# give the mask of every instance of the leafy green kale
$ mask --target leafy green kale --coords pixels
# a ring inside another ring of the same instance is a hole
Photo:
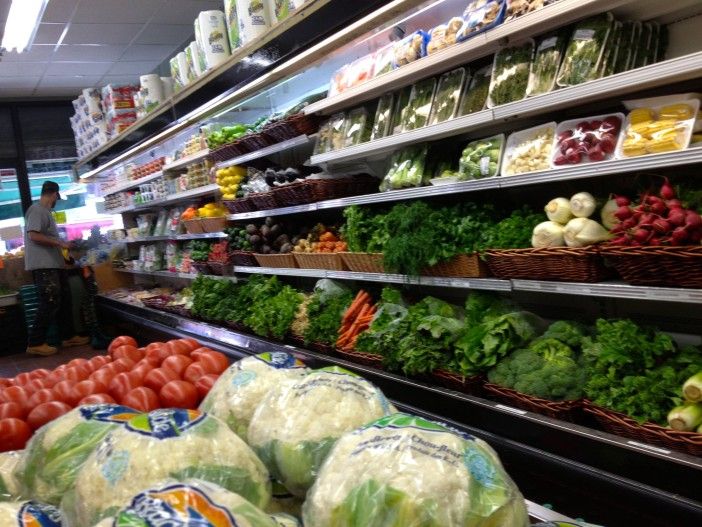
[[[304,339],[306,343],[312,342],[333,345],[336,341],[338,337],[338,331],[341,325],[342,316],[353,300],[353,294],[346,292],[339,295],[329,296],[325,300],[322,294],[315,293],[311,301],[307,307],[307,314],[309,323],[304,332]]]
[[[492,249],[509,249],[526,248],[531,247],[531,239],[534,227],[543,221],[543,213],[537,213],[526,206],[512,212],[510,216],[493,225],[485,229],[479,242],[475,248],[479,250]]]
[[[352,206],[344,209],[345,224],[342,229],[342,235],[348,246],[350,252],[383,252],[384,247],[389,235],[384,223],[385,219],[385,214],[376,212],[366,207]]]

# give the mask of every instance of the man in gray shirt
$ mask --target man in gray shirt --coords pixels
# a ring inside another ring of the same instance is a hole
[[[48,327],[59,316],[59,329],[63,337],[62,346],[67,347],[88,344],[89,338],[73,335],[73,325],[70,318],[70,299],[66,285],[65,261],[61,249],[68,249],[70,244],[60,239],[56,223],[51,213],[60,197],[58,184],[52,181],[45,181],[42,187],[40,200],[29,207],[25,217],[25,269],[32,272],[39,299],[39,303],[34,324],[30,331],[27,353],[39,355],[50,355],[56,353],[57,349],[49,345],[46,340]]]

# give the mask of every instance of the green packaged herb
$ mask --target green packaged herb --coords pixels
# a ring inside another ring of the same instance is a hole
[[[426,126],[429,120],[437,82],[435,78],[430,78],[419,82],[413,85],[407,107],[403,116],[402,127],[402,131],[411,131]]]
[[[601,60],[607,45],[613,23],[613,17],[611,13],[606,13],[582,21],[576,25],[567,48],[566,53],[557,78],[557,86],[564,87],[576,85],[598,78]]]
[[[628,21],[623,23],[621,28],[617,55],[615,60],[614,71],[615,74],[627,71],[632,52],[633,44],[632,42],[634,34],[634,22]]]
[[[617,57],[621,48],[620,47],[622,35],[622,22],[614,21],[608,45],[601,62],[599,78],[604,77],[614,74],[614,71]]]
[[[483,110],[485,107],[489,91],[492,71],[492,63],[478,70],[473,76],[470,83],[466,82],[463,96],[460,107],[459,115],[466,115]]]
[[[529,78],[530,66],[534,52],[534,41],[530,39],[521,45],[502,49],[495,54],[490,90],[487,103],[489,108],[521,100],[525,97]]]
[[[313,153],[315,155],[323,154],[328,152],[332,150],[331,145],[331,131],[330,120],[328,120],[322,124],[319,129]]]
[[[393,155],[390,167],[380,186],[380,191],[387,191],[410,187],[415,187],[422,186],[425,182],[425,178],[424,174],[427,151],[427,145],[407,148]]]
[[[330,138],[330,150],[337,150],[343,148],[345,141],[345,117],[344,113],[338,113],[331,117],[329,124],[330,130],[329,134]]]
[[[460,68],[446,73],[440,77],[429,121],[429,124],[435,124],[455,118],[459,109],[459,104],[466,73],[465,68]]]
[[[372,127],[370,139],[373,140],[388,136],[391,132],[392,116],[394,97],[393,93],[388,93],[379,99],[374,121]]]
[[[459,180],[462,181],[496,176],[499,172],[501,155],[505,139],[503,133],[495,136],[476,141],[470,142],[463,151],[459,163]]]
[[[640,47],[640,38],[642,26],[641,22],[637,21],[632,23],[632,32],[631,47],[629,59],[627,66],[627,71],[635,68],[635,66]]]
[[[659,38],[660,34],[660,25],[655,22],[651,22],[651,36],[647,50],[646,65],[654,64],[656,61]]]
[[[406,87],[397,94],[395,98],[395,108],[393,112],[392,125],[390,134],[398,133],[402,131],[402,126],[408,107],[409,100],[412,89],[412,87]]]
[[[351,111],[346,117],[344,127],[344,147],[348,147],[360,144],[366,142],[370,139],[370,125],[368,117],[368,111],[364,108],[358,108]]]
[[[638,40],[636,47],[637,50],[634,62],[630,69],[639,68],[646,65],[648,49],[650,42],[652,27],[650,24],[642,23],[640,29]]]
[[[541,39],[536,47],[535,55],[531,65],[527,90],[527,96],[533,96],[547,93],[553,90],[567,40],[567,34],[561,31],[559,34],[552,34]]]
[[[658,45],[656,51],[656,62],[659,62],[665,60],[667,50],[669,42],[669,34],[667,26],[663,25],[659,29]]]

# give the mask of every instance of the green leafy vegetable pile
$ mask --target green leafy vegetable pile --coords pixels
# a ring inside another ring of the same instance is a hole
[[[327,290],[315,287],[315,292],[306,308],[308,323],[303,332],[304,339],[307,344],[311,342],[334,345],[336,342],[343,315],[353,300],[353,294],[345,288],[339,287],[331,292]]]

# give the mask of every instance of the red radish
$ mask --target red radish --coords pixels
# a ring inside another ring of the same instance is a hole
[[[698,228],[702,226],[702,217],[694,211],[688,210],[685,216],[685,226],[689,228],[694,229]]]
[[[614,216],[619,220],[622,221],[627,220],[627,219],[632,217],[632,213],[631,210],[628,205],[622,205],[614,212]]]
[[[686,228],[681,226],[676,228],[671,235],[671,240],[674,244],[679,245],[688,238],[688,234]]]
[[[685,223],[686,219],[686,215],[684,210],[675,208],[671,210],[668,215],[668,221],[672,224],[676,226],[681,226]]]
[[[666,204],[662,201],[661,201],[651,205],[651,211],[656,214],[661,215],[665,213],[667,209]]]
[[[654,236],[648,240],[648,245],[651,246],[660,246],[661,244],[661,239],[657,237]]]
[[[616,203],[619,207],[627,207],[627,210],[631,202],[629,198],[625,196],[615,196],[614,199]]]
[[[610,154],[614,152],[616,145],[616,140],[612,139],[611,136],[608,134],[603,137],[599,143],[600,147],[605,154]]]
[[[641,228],[640,228],[635,231],[633,235],[635,240],[640,242],[644,242],[648,240],[651,236],[651,234],[648,230]]]
[[[676,196],[675,190],[670,183],[667,178],[666,178],[660,190],[660,195],[663,199],[668,200],[674,199]]]
[[[666,233],[670,231],[672,227],[670,223],[664,219],[660,218],[653,221],[652,225],[655,230],[660,233]]]
[[[636,226],[637,224],[637,219],[633,218],[629,218],[621,222],[622,228],[626,230],[628,230]]]
[[[702,230],[697,230],[690,235],[690,240],[695,243],[699,243],[702,239]]]
[[[670,209],[681,208],[683,207],[682,202],[678,199],[671,199],[666,201],[666,206]]]
[[[588,150],[588,155],[591,161],[600,161],[604,159],[606,155],[601,146],[597,145]]]

